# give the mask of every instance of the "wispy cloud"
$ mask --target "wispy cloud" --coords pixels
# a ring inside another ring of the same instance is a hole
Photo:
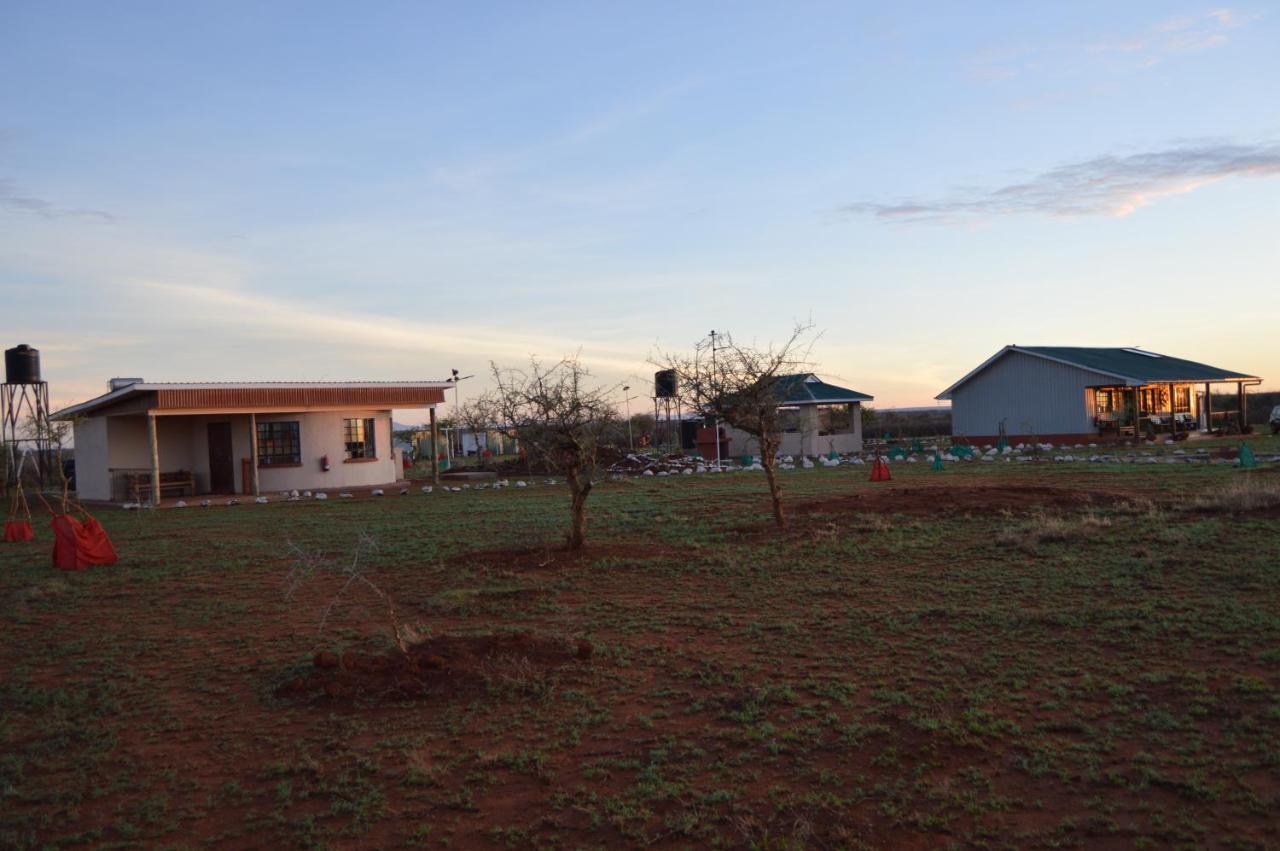
[[[1262,18],[1260,13],[1245,13],[1227,8],[1214,8],[1161,21],[1137,33],[1100,36],[1086,43],[1074,42],[1026,43],[984,49],[969,58],[966,69],[967,76],[979,82],[997,83],[1067,68],[1077,69],[1082,61],[1105,62],[1112,70],[1127,71],[1151,68],[1172,57],[1214,49],[1229,44],[1232,32]]]
[[[849,214],[868,214],[897,221],[943,221],[1012,214],[1039,214],[1053,216],[1125,216],[1159,197],[1188,192],[1212,182],[1231,177],[1280,177],[1280,142],[1253,145],[1223,144],[1192,146],[1120,156],[1109,155],[1060,166],[1025,181],[990,189],[965,190],[940,198],[887,202],[865,201],[847,205],[840,209]]]
[[[1255,20],[1259,16],[1242,14],[1229,8],[1216,8],[1196,14],[1178,16],[1159,23],[1144,32],[1125,38],[1111,39],[1090,45],[1088,49],[1095,53],[1116,53],[1137,54],[1145,60],[1145,64],[1156,64],[1166,55],[1206,50],[1224,46],[1230,41],[1229,32]]]
[[[98,221],[105,223],[113,223],[117,220],[115,216],[107,212],[95,209],[71,208],[60,206],[48,200],[22,194],[11,181],[0,180],[0,209],[29,214],[51,219],[64,218],[75,218]]]

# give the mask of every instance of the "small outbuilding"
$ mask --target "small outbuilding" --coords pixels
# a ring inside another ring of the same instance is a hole
[[[873,401],[874,397],[857,391],[827,383],[813,373],[778,376],[778,396],[783,414],[783,432],[779,453],[785,455],[817,456],[831,453],[854,453],[862,451],[862,403]],[[759,448],[754,438],[741,431],[726,428],[731,456],[759,453]]]
[[[112,379],[108,393],[56,413],[53,418],[73,422],[77,493],[79,500],[151,500],[157,490],[161,497],[207,494],[254,494],[295,490],[321,490],[376,486],[395,482],[402,470],[393,445],[392,408],[429,408],[434,423],[436,405],[443,402],[448,381],[268,383],[150,383],[137,379]]]
[[[1260,384],[1259,377],[1132,347],[1112,348],[1008,345],[935,397],[951,402],[952,434],[975,442],[993,443],[1000,438],[1057,442],[1164,433],[1175,435],[1195,430],[1238,429],[1245,420],[1247,386]],[[1213,412],[1211,385],[1230,384],[1239,399],[1236,412]]]

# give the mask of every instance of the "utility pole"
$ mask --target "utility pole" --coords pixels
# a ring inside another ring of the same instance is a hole
[[[461,425],[458,383],[462,380],[467,380],[475,375],[460,376],[458,369],[451,369],[452,374],[451,378],[455,391],[454,425],[452,430],[457,437],[459,442],[459,459],[465,459],[465,449],[463,442]],[[452,449],[452,436],[449,438],[450,450]],[[477,453],[479,453],[479,445],[477,439]],[[447,434],[450,430],[446,429]]]
[[[628,431],[629,450],[634,452],[634,443],[632,429],[632,423],[629,408],[630,397],[626,395],[630,388],[629,385],[624,385],[622,389],[624,393],[624,403],[626,407],[626,412]]]
[[[715,445],[717,471],[719,471],[721,464],[721,443],[719,435],[719,423],[718,414],[713,417],[713,437]],[[715,379],[715,354],[717,349],[716,344],[717,333],[713,328],[710,332],[711,347],[712,375],[713,383]]]

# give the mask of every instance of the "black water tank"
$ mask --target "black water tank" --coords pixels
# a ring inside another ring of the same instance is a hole
[[[675,370],[672,369],[655,372],[655,396],[658,398],[673,398],[677,396],[677,374]]]
[[[21,344],[5,351],[5,363],[6,383],[13,384],[35,384],[40,382],[39,351],[26,344]]]

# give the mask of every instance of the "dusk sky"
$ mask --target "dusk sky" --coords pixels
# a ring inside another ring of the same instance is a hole
[[[158,381],[446,378],[451,367],[480,376],[462,385],[463,397],[480,390],[491,359],[504,366],[577,352],[602,379],[648,388],[653,352],[690,346],[712,328],[766,343],[808,318],[824,333],[812,354],[824,377],[876,396],[876,406],[921,405],[1003,345],[1134,345],[1265,377],[1263,389],[1280,386],[1280,6],[1155,3],[642,3],[77,3],[0,1],[0,343],[38,346],[55,404],[97,396],[113,374]]]

